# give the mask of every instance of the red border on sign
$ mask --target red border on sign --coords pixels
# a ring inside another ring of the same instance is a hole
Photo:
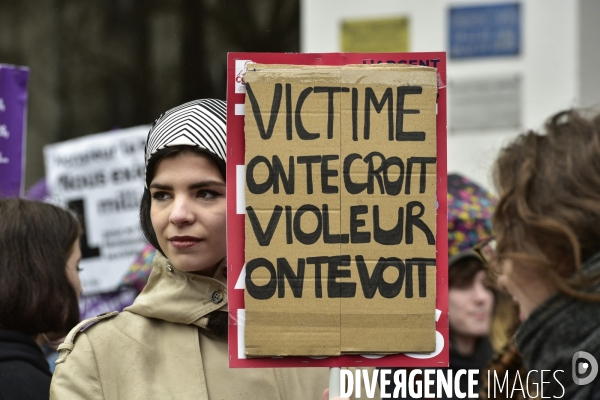
[[[447,172],[446,55],[443,51],[417,53],[228,53],[227,91],[227,232],[229,327],[229,364],[230,368],[333,367],[447,367],[449,360],[449,340],[447,266],[448,243],[447,238]],[[245,214],[238,211],[238,189],[243,194],[244,180],[237,181],[237,171],[243,168],[245,151],[243,106],[245,102],[245,93],[240,90],[244,76],[238,71],[244,60],[265,64],[329,65],[396,63],[433,66],[438,69],[437,132],[437,213],[436,250],[438,254],[436,268],[436,352],[429,354],[351,355],[324,357],[282,357],[245,359],[243,355],[244,350],[238,343],[238,328],[244,327],[239,323],[244,313],[244,289],[235,287],[244,281],[240,277],[244,267],[245,225]]]

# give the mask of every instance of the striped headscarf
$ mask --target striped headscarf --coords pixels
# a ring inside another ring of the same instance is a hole
[[[226,162],[226,104],[223,100],[211,99],[201,99],[192,101],[176,107],[162,114],[154,123],[149,132],[145,149],[145,156],[146,174],[149,162],[153,155],[164,148],[174,146],[190,146],[202,148]]]

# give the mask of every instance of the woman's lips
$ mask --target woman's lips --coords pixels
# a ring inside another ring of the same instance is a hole
[[[472,317],[473,317],[478,320],[485,320],[487,319],[489,314],[486,312],[473,312],[471,313]]]
[[[194,237],[188,236],[177,236],[175,237],[171,237],[169,240],[173,247],[177,248],[178,249],[184,249],[192,247],[201,242],[202,242],[202,239]]]

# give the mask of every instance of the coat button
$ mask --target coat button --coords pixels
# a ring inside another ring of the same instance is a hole
[[[173,269],[171,265],[167,265],[166,268],[167,271],[169,272],[173,272]]]
[[[223,299],[223,293],[220,291],[216,291],[214,292],[213,292],[211,297],[211,301],[216,304],[220,303]]]

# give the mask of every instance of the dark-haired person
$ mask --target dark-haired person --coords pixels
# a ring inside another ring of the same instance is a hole
[[[0,199],[0,400],[48,399],[52,374],[41,349],[44,343],[62,338],[79,322],[78,298],[81,293],[81,286],[78,274],[78,266],[81,255],[79,247],[80,226],[75,218],[68,212],[49,204],[18,199]]]
[[[155,122],[149,133],[146,149],[146,184],[141,207],[141,225],[147,240],[158,250],[153,260],[149,281],[132,306],[117,315],[95,323],[80,333],[77,328],[71,332],[60,349],[61,354],[52,383],[51,399],[66,399],[320,399],[328,383],[327,369],[228,369],[227,334],[226,240],[225,131],[225,103],[218,100],[197,100],[169,110]]]
[[[495,200],[491,194],[465,177],[451,173],[448,177],[448,242],[449,260],[448,264],[450,347],[450,369],[456,371],[460,369],[475,369],[482,370],[493,355],[493,349],[489,337],[491,330],[495,301],[495,297],[484,261],[473,249],[479,241],[492,235],[492,225],[491,218]],[[461,392],[467,390],[467,379],[461,379]]]
[[[600,378],[590,375],[598,372],[597,363],[600,358],[600,239],[600,117],[585,118],[575,111],[563,111],[548,119],[544,133],[528,132],[521,135],[501,151],[495,165],[495,183],[500,197],[493,218],[497,241],[495,257],[499,284],[508,291],[519,305],[522,322],[516,333],[515,342],[528,371],[553,371],[535,379],[543,389],[543,396],[570,399],[600,399]],[[578,368],[585,362],[588,366],[587,373]]]

